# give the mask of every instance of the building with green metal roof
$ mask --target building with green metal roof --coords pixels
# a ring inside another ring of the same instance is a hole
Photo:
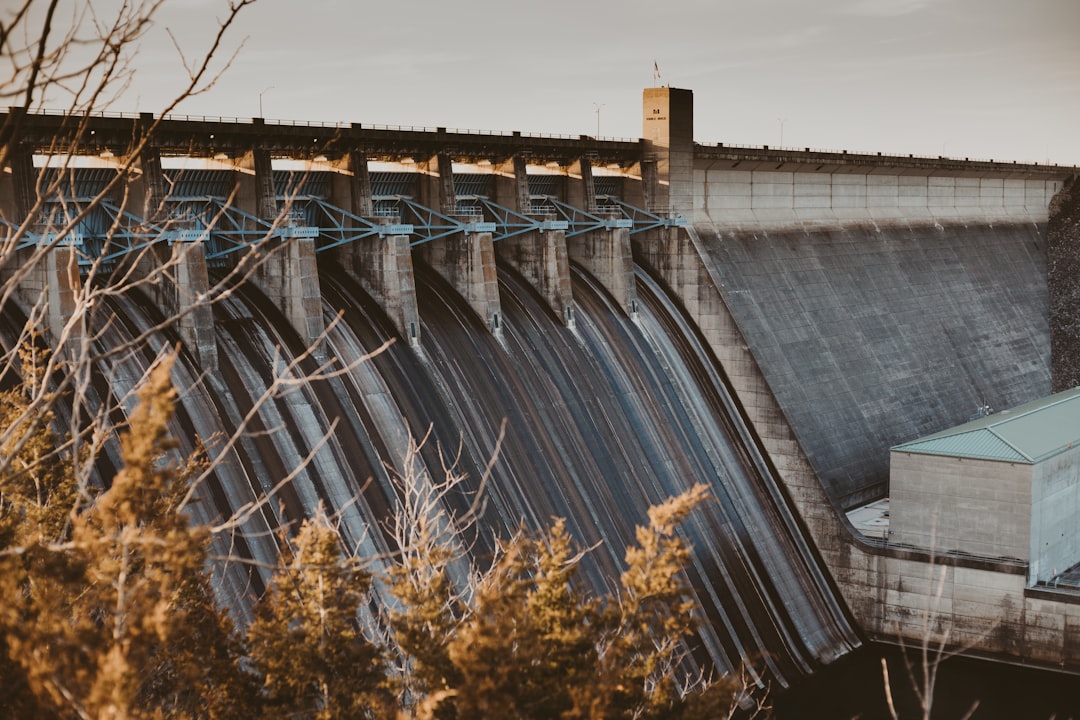
[[[1080,388],[1076,388],[980,418],[944,431],[895,446],[890,451],[890,541],[944,553],[958,553],[1028,562],[1028,583],[1049,582],[1080,561]]]

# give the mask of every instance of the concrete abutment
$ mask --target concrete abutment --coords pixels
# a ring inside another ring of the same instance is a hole
[[[780,477],[849,610],[868,637],[875,640],[918,646],[926,636],[936,643],[947,636],[950,649],[991,659],[1080,673],[1080,599],[1075,592],[1029,587],[1026,564],[1014,564],[881,546],[859,540],[833,504],[807,458],[724,299],[724,287],[692,227],[635,236],[634,252],[640,262],[654,271],[692,316],[729,380],[750,423]],[[932,606],[929,625],[923,622],[929,602]]]

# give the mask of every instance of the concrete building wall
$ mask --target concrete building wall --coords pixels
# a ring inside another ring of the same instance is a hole
[[[890,495],[890,542],[929,550],[940,556],[954,551],[978,556],[1028,560],[1032,528],[1032,465],[928,455],[895,451],[891,453]]]
[[[1032,488],[1032,528],[1030,553],[1031,563],[1029,574],[1031,581],[1051,582],[1055,576],[1080,562],[1080,448],[1074,448],[1037,464],[1033,469]]]
[[[1080,665],[1080,604],[1073,595],[1051,591],[1030,591],[1022,567],[1009,572],[985,568],[930,563],[896,557],[863,555],[852,564],[866,568],[857,573],[842,575],[878,583],[878,590],[867,587],[860,593],[855,586],[848,586],[848,593],[855,595],[851,606],[870,636],[892,642],[900,638],[910,647],[928,637],[933,644],[945,638],[950,646],[977,654],[1075,671]]]

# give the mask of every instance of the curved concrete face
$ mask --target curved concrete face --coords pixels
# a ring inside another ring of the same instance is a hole
[[[1050,352],[1045,243],[1040,226],[1028,223],[872,228],[768,231],[719,231],[715,225],[695,225],[726,302],[811,463],[835,504],[846,509],[887,493],[890,446],[966,421],[982,407],[1007,408],[1050,393]]]

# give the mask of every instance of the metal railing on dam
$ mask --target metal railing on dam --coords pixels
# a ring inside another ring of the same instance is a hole
[[[590,136],[550,133],[543,133],[467,128],[447,128],[432,126],[419,126],[388,124],[356,123],[345,121],[328,121],[272,118],[247,118],[236,116],[212,116],[175,113],[169,113],[159,117],[163,120],[185,122],[235,124],[245,123],[315,128],[354,128],[392,131],[423,132],[474,135],[489,135],[515,137],[569,140],[579,140],[585,137],[601,141],[618,142],[637,142],[637,139],[609,136]],[[144,114],[128,112],[95,111],[85,116],[89,118],[109,118],[139,120],[144,118]],[[65,117],[70,116],[70,112],[66,111],[43,109],[34,114]],[[8,107],[8,113],[18,112],[18,108]]]
[[[1048,163],[1009,161],[964,157],[934,156],[910,154],[893,154],[878,152],[821,149],[808,147],[800,148],[763,145],[759,146],[724,143],[711,144],[694,144],[694,160],[725,160],[770,162],[780,165],[777,169],[811,172],[828,172],[832,169],[845,166],[869,166],[881,168],[914,168],[922,170],[972,174],[985,173],[1032,177],[1059,177],[1080,171],[1078,167]],[[817,162],[822,167],[813,167]]]
[[[441,152],[486,159],[503,158],[522,153],[538,159],[571,161],[585,155],[601,163],[627,166],[638,161],[642,153],[640,140],[528,133],[332,122],[284,121],[269,122],[261,118],[249,119],[169,115],[159,119],[151,114],[95,113],[75,123],[71,115],[42,113],[25,114],[11,109],[0,115],[0,143],[15,141],[40,152],[56,152],[76,139],[74,133],[83,133],[78,142],[80,154],[98,154],[106,150],[122,156],[135,140],[153,128],[153,145],[166,154],[212,155],[218,152],[242,151],[256,145],[270,151],[302,157],[318,153],[332,156],[360,148],[371,156],[399,157]]]

